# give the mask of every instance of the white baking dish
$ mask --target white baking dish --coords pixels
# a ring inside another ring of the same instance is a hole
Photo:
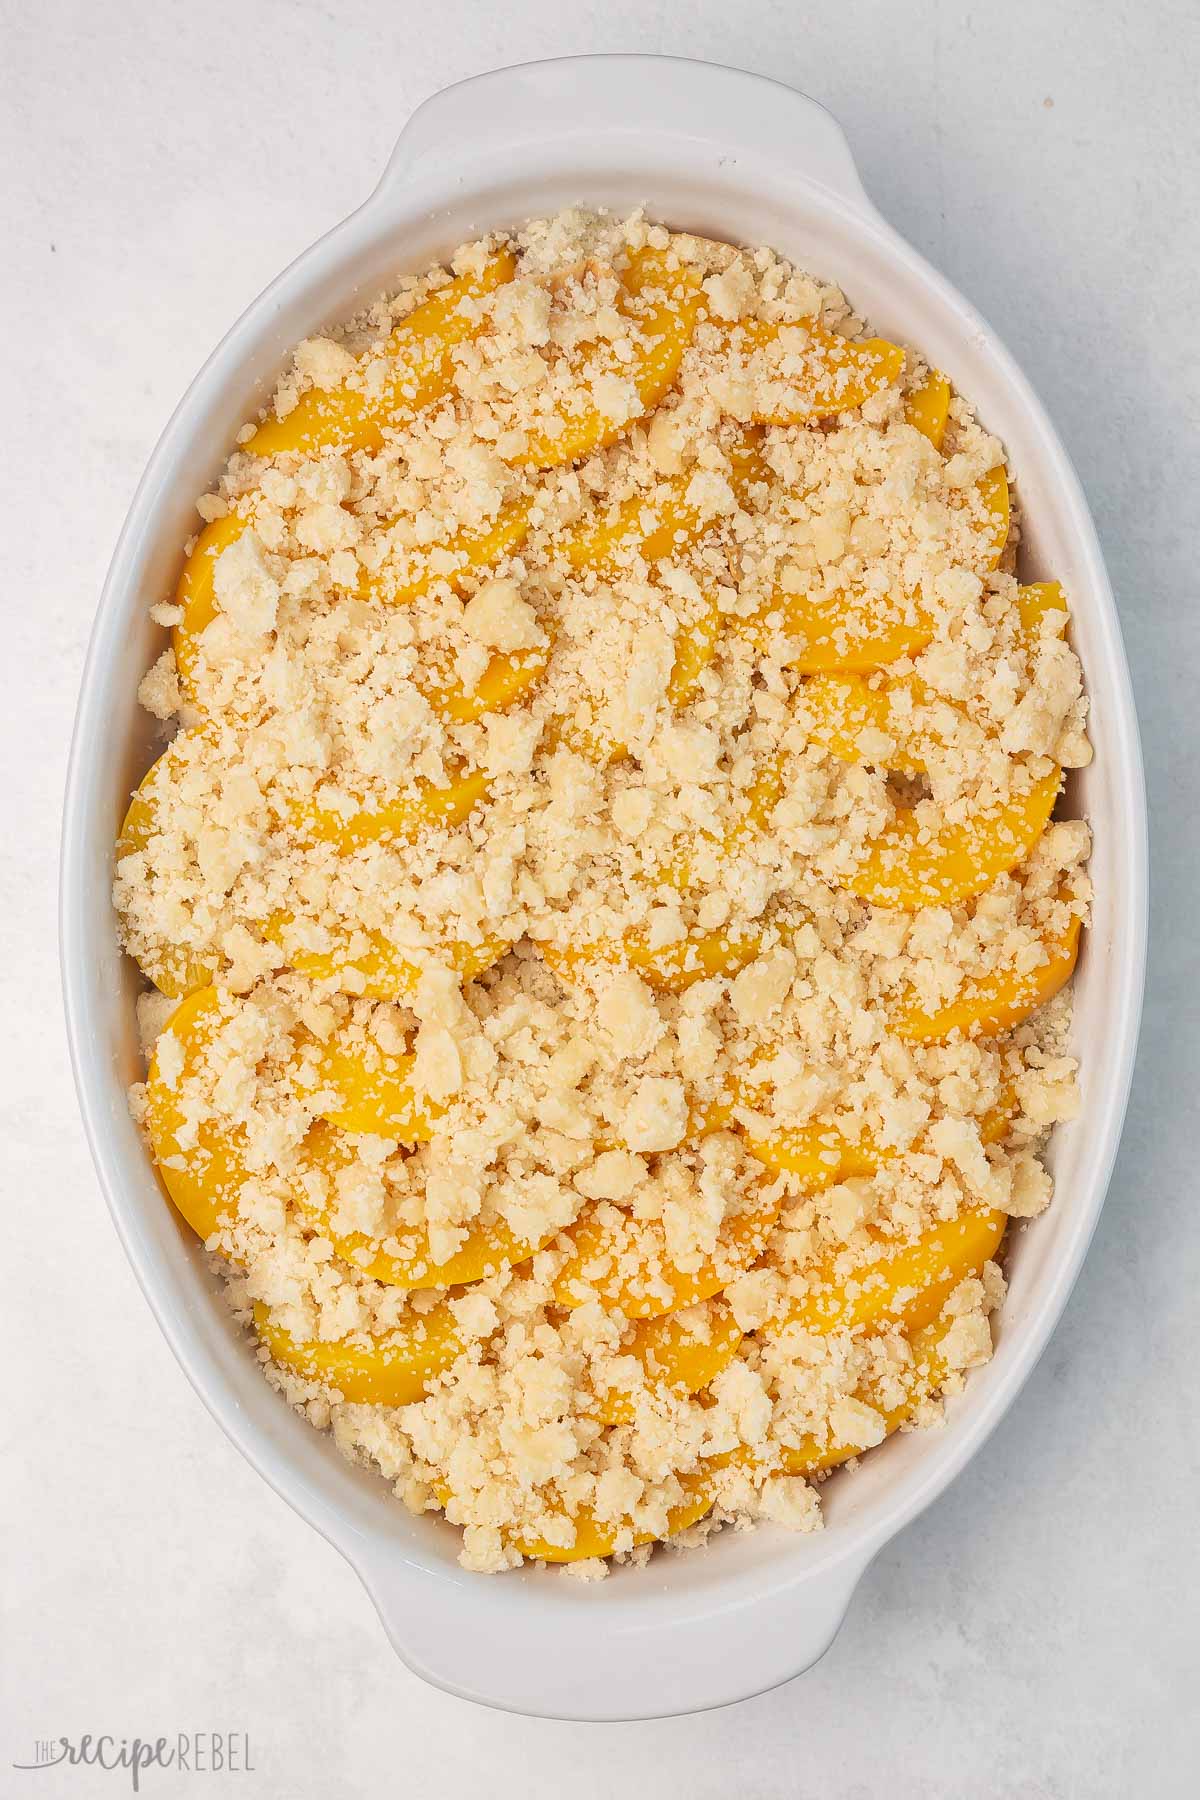
[[[130,1260],[172,1349],[217,1421],[274,1488],[343,1552],[362,1577],[398,1652],[415,1671],[450,1691],[503,1708],[558,1717],[620,1720],[705,1708],[754,1694],[809,1667],[832,1641],[857,1582],[876,1551],[940,1492],[989,1434],[1031,1370],[1067,1300],[1101,1208],[1126,1105],[1141,998],[1146,908],[1145,801],[1135,717],[1114,605],[1091,520],[1072,467],[1034,394],[990,329],[882,220],[865,197],[840,128],[816,103],[772,82],[722,68],[663,58],[595,57],[534,64],[482,77],[439,94],[412,116],[370,201],[290,267],[239,321],[199,375],[167,427],[134,500],[105,587],[84,675],[66,799],[61,904],[63,978],[76,1082],[97,1168]],[[493,1580],[464,1575],[455,1562],[460,1534],[435,1518],[413,1519],[379,1480],[350,1466],[266,1386],[192,1240],[166,1204],[126,1108],[125,1085],[140,1072],[134,1025],[135,972],[119,955],[109,897],[113,840],[129,791],[152,757],[152,725],[134,701],[139,678],[161,645],[146,608],[173,588],[196,497],[219,473],[237,428],[270,391],[294,344],[479,232],[579,202],[647,208],[672,226],[776,249],[842,286],[878,331],[916,345],[966,393],[1008,448],[1025,522],[1023,574],[1064,582],[1093,705],[1094,765],[1072,782],[1071,803],[1094,822],[1096,909],[1077,980],[1076,1034],[1082,1059],[1083,1112],[1053,1143],[1057,1196],[1049,1212],[1010,1244],[1011,1296],[999,1319],[996,1357],[949,1407],[945,1431],[898,1436],[825,1489],[825,1531],[800,1538],[773,1528],[721,1534],[703,1554],[665,1555],[589,1587],[534,1568]]]

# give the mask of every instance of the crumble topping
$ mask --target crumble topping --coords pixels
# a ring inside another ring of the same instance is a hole
[[[438,1507],[463,1530],[463,1565],[483,1572],[567,1556],[584,1579],[664,1538],[688,1546],[729,1521],[818,1529],[820,1482],[896,1430],[938,1422],[940,1404],[989,1353],[1005,1221],[1035,1218],[1052,1197],[1043,1140],[1077,1105],[1067,983],[1089,901],[1087,825],[1051,816],[1062,770],[1087,764],[1086,701],[1060,589],[1017,581],[1018,517],[999,444],[919,357],[869,337],[842,294],[776,257],[577,209],[468,247],[331,334],[304,340],[264,417],[248,422],[200,518],[178,594],[152,612],[175,636],[139,687],[142,705],[178,730],[138,791],[118,843],[114,890],[124,945],[158,989],[138,1004],[151,1073],[131,1093],[171,1195],[213,1253],[274,1385],[417,1511]]]

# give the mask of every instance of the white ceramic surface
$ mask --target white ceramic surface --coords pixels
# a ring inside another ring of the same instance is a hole
[[[227,336],[175,413],[149,465],[112,561],[84,676],[64,817],[61,937],[69,1033],[86,1127],[114,1218],[139,1280],[173,1349],[214,1416],[269,1482],[344,1553],[365,1581],[397,1650],[414,1669],[450,1691],[520,1712],[601,1719],[649,1717],[720,1704],[760,1691],[808,1667],[829,1644],[870,1556],[944,1487],[998,1421],[1043,1348],[1070,1290],[1096,1221],[1123,1119],[1140,1003],[1146,908],[1145,810],[1136,728],[1113,603],[1086,506],[1063,450],[1027,384],[985,324],[872,210],[838,126],[813,101],[757,77],[668,59],[603,57],[527,65],[450,88],[413,114],[374,196],[276,281]],[[1024,515],[1023,574],[1061,578],[1072,598],[1073,630],[1092,697],[1096,760],[1070,790],[1096,827],[1096,913],[1077,980],[1076,1034],[1083,1063],[1083,1113],[1053,1145],[1058,1194],[1051,1211],[1011,1245],[1009,1295],[992,1364],[974,1375],[941,1434],[898,1437],[825,1491],[826,1530],[801,1539],[771,1529],[720,1536],[703,1556],[663,1557],[588,1589],[532,1569],[496,1581],[464,1576],[454,1561],[458,1534],[432,1519],[415,1520],[279,1403],[262,1381],[189,1240],[165,1204],[126,1109],[123,1089],[138,1071],[132,1004],[137,978],[117,952],[109,895],[113,836],[129,789],[151,757],[151,730],[134,703],[138,679],[159,646],[145,609],[172,586],[195,498],[219,471],[235,429],[271,387],[293,343],[479,231],[578,200],[623,208],[641,202],[672,225],[749,242],[765,242],[840,283],[881,332],[919,345],[974,401],[1008,448]]]

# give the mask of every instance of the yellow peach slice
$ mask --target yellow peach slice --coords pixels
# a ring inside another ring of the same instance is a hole
[[[353,1161],[357,1153],[352,1140],[326,1123],[316,1124],[305,1141],[304,1154],[313,1179],[299,1178],[295,1185],[297,1202],[306,1209],[314,1226],[330,1239],[336,1254],[371,1279],[404,1289],[443,1289],[469,1284],[531,1257],[557,1234],[551,1229],[536,1241],[521,1240],[499,1218],[469,1226],[464,1242],[452,1256],[440,1263],[435,1259],[425,1225],[398,1226],[382,1240],[360,1232],[340,1233],[332,1226],[327,1190],[336,1173]]]
[[[438,716],[449,722],[470,723],[490,712],[504,710],[531,694],[546,670],[552,648],[548,643],[520,652],[495,654],[474,688],[469,692],[456,680],[450,658],[438,658],[417,674],[416,683]]]
[[[889,1436],[915,1415],[923,1403],[941,1389],[949,1372],[940,1348],[953,1322],[937,1320],[911,1334],[912,1363],[898,1379],[903,1392],[900,1402],[886,1408],[877,1389],[867,1387],[855,1397],[879,1413]],[[865,1453],[866,1446],[819,1439],[810,1433],[794,1445],[777,1444],[778,1466],[783,1473],[807,1476],[827,1471]],[[767,1461],[746,1446],[705,1460],[709,1469],[732,1465],[752,1469],[762,1468]]]
[[[364,1044],[343,1026],[318,1046],[317,1060],[319,1087],[329,1097],[320,1114],[328,1123],[344,1131],[377,1136],[411,1144],[430,1140],[435,1122],[443,1110],[425,1097],[418,1098],[412,1087],[413,1055],[387,1055],[372,1039]]]
[[[812,1270],[807,1294],[793,1301],[764,1329],[775,1331],[794,1324],[817,1335],[865,1327],[872,1331],[894,1324],[911,1333],[936,1320],[952,1290],[966,1277],[977,1274],[999,1250],[1008,1216],[997,1209],[974,1209],[963,1212],[953,1221],[935,1226],[916,1239],[898,1246],[879,1239],[877,1257],[864,1259],[848,1270],[842,1266],[845,1253],[835,1253]]]
[[[738,628],[760,649],[780,629],[800,647],[787,663],[805,675],[826,672],[871,673],[905,656],[915,656],[930,644],[935,624],[922,606],[919,594],[878,596],[864,592],[841,593],[819,602],[801,594],[778,593]],[[976,485],[989,519],[981,534],[975,564],[981,573],[998,566],[1009,533],[1009,488],[1003,467],[991,471]]]
[[[428,784],[419,785],[415,791],[377,804],[362,803],[350,810],[313,801],[293,803],[289,809],[293,827],[304,836],[333,844],[341,853],[349,853],[368,844],[390,840],[411,840],[427,827],[438,826],[451,830],[463,821],[488,791],[485,777],[477,771],[457,774],[445,787],[438,788]]]
[[[236,1215],[241,1191],[250,1174],[243,1157],[244,1141],[240,1132],[227,1132],[210,1120],[193,1127],[181,1103],[180,1086],[200,1065],[222,1020],[222,999],[217,989],[208,985],[189,995],[176,1009],[152,1056],[147,1082],[145,1122],[157,1168],[172,1203],[203,1241]],[[176,1072],[174,1064],[182,1051],[182,1069]]]
[[[433,963],[448,965],[465,983],[492,967],[513,947],[508,939],[489,937],[476,944],[454,940],[437,945],[423,959],[420,953],[398,947],[380,931],[349,931],[328,950],[306,950],[293,947],[288,953],[288,966],[315,981],[339,980],[365,998],[379,1000],[412,998],[427,966]],[[286,942],[291,921],[281,913],[268,922],[263,935],[280,946]]]
[[[699,1308],[637,1320],[629,1342],[622,1346],[621,1354],[635,1357],[642,1366],[648,1387],[680,1394],[693,1394],[705,1389],[734,1359],[744,1335],[726,1302],[718,1297]],[[632,1393],[616,1388],[599,1393],[595,1404],[598,1417],[609,1425],[631,1423],[636,1415]]]
[[[464,1349],[450,1307],[443,1301],[426,1314],[416,1315],[388,1334],[359,1341],[296,1340],[277,1323],[266,1305],[254,1303],[254,1320],[258,1337],[277,1363],[303,1378],[337,1389],[346,1403],[398,1407],[421,1400],[435,1376],[451,1366]]]
[[[704,517],[686,499],[695,471],[690,470],[668,482],[670,501],[659,513],[641,544],[641,552],[648,562],[654,562],[679,555],[681,551],[702,538],[712,525],[712,519]],[[729,453],[729,484],[740,508],[747,508],[754,489],[771,482],[772,474],[761,453],[761,434],[756,428],[747,431]]]
[[[582,1508],[573,1516],[574,1534],[571,1546],[566,1547],[541,1539],[511,1539],[512,1545],[526,1557],[556,1563],[614,1555],[619,1541],[629,1529],[628,1521],[617,1523],[597,1521],[589,1508]],[[677,1477],[685,1498],[668,1511],[664,1540],[682,1531],[702,1518],[713,1506],[713,1495],[706,1485],[702,1473]],[[658,1541],[654,1533],[635,1530],[631,1542],[632,1546]]]
[[[824,671],[871,672],[904,657],[916,655],[932,641],[934,624],[915,598],[880,600],[857,595],[849,604],[844,594],[822,603],[801,595],[789,595],[772,602],[760,621],[774,614],[781,617],[784,631],[802,647],[787,661],[803,675]]]
[[[900,717],[911,719],[914,711],[931,697],[919,674],[872,682],[867,675],[847,672],[812,673],[804,683],[803,701],[814,720],[814,737],[834,755],[850,763],[866,763],[892,771],[911,773],[924,771],[926,764],[919,731],[898,726],[890,697],[903,693],[908,703]],[[1043,619],[1054,619],[1059,636],[1066,627],[1067,611],[1060,584],[1048,581],[1019,588],[1017,602],[1022,637],[1030,654],[1037,643]],[[860,742],[863,731],[892,738],[892,749],[882,753],[873,745],[868,756]],[[941,703],[961,713],[966,709],[945,699]],[[936,732],[927,741],[939,742]]]
[[[1061,771],[1056,767],[1002,804],[984,807],[961,824],[945,825],[935,834],[921,817],[921,808],[900,808],[884,831],[867,844],[863,858],[844,884],[850,892],[879,906],[913,911],[928,905],[952,906],[979,894],[1026,859],[1048,824],[1061,785]]]
[[[599,940],[577,945],[539,944],[546,964],[564,981],[587,980],[603,969],[632,968],[653,988],[680,993],[698,980],[739,971],[758,954],[763,934],[752,927],[693,935],[652,948],[644,933],[633,933],[621,940]]]
[[[367,1276],[384,1284],[412,1290],[466,1285],[528,1260],[557,1234],[553,1230],[532,1241],[521,1239],[499,1220],[471,1227],[465,1242],[449,1259],[439,1263],[433,1257],[427,1233],[422,1227],[397,1233],[400,1249],[389,1252],[364,1234],[334,1235],[331,1240],[338,1256],[361,1270]]]
[[[556,1489],[545,1490],[549,1504],[561,1511],[566,1529],[554,1535],[572,1539],[568,1545],[541,1538],[510,1538],[506,1540],[526,1558],[556,1563],[611,1556],[631,1529],[629,1520],[598,1522],[591,1507],[579,1507],[572,1515],[563,1504]],[[659,1539],[653,1532],[634,1531],[624,1546],[629,1548],[656,1541],[663,1541],[694,1524],[712,1508],[713,1500],[706,1469],[675,1477],[683,1498],[667,1511],[666,1528]],[[430,1485],[449,1518],[455,1499],[449,1485],[438,1478]]]
[[[887,623],[853,635],[843,626],[848,648],[841,650],[833,661],[831,651],[841,640],[836,625],[831,632],[827,617],[829,602],[819,609],[794,602],[790,609],[795,625],[819,627],[809,633],[809,646],[796,665],[802,672],[831,667],[864,671],[897,659],[888,653],[896,642],[906,642],[899,654],[914,654],[930,641],[933,625],[921,608],[919,594],[902,603],[910,621],[899,627]],[[972,488],[950,497],[956,504],[965,505],[970,494],[977,494],[987,518],[979,533],[977,550],[971,560],[980,574],[996,569],[1001,561],[1010,530],[1010,492],[1005,468],[999,465],[984,475]],[[890,608],[897,603],[891,599],[883,604]],[[875,608],[882,610],[881,602],[874,601]]]
[[[571,1309],[594,1297],[632,1318],[649,1318],[687,1307],[711,1297],[761,1257],[782,1207],[782,1195],[770,1199],[765,1193],[722,1224],[715,1251],[694,1271],[681,1271],[670,1262],[663,1225],[657,1220],[638,1220],[607,1202],[589,1206],[561,1237],[570,1254],[553,1283],[555,1304]]]
[[[391,560],[374,572],[361,569],[355,591],[358,597],[402,605],[422,595],[438,580],[444,580],[455,592],[461,592],[466,578],[493,565],[521,543],[528,534],[531,500],[510,507],[483,533],[462,533],[434,551],[426,550],[399,570]],[[175,602],[184,612],[173,631],[173,643],[181,690],[194,707],[201,707],[197,675],[200,635],[217,616],[214,583],[214,563],[254,520],[232,511],[204,527],[197,539],[177,587]]]
[[[873,685],[866,676],[849,673],[812,674],[804,684],[802,698],[805,709],[813,716],[813,738],[841,761],[910,773],[919,772],[926,766],[915,739],[908,741],[911,734],[897,732],[892,713],[890,695],[898,686],[915,698],[921,686],[913,677],[905,681]],[[875,739],[890,738],[892,747],[885,752],[872,742],[869,755],[863,749],[862,736],[869,731]]]
[[[905,416],[907,423],[917,429],[937,448],[941,448],[947,422],[952,390],[949,381],[937,371],[931,371],[920,386],[909,393],[905,401]]]
[[[663,871],[661,879],[680,890],[720,879],[720,872],[750,840],[765,830],[783,791],[783,769],[779,759],[771,758],[762,765],[742,797],[740,817],[719,837],[705,831],[697,832],[692,848],[678,851]]]
[[[697,470],[689,468],[660,482],[651,494],[635,494],[620,504],[611,518],[576,530],[566,541],[563,552],[571,567],[603,569],[620,560],[623,551],[637,552],[649,563],[676,556],[703,537],[715,521],[687,499]],[[730,485],[740,504],[745,504],[754,485],[770,480],[770,472],[761,455],[758,432],[747,433],[730,453]]]
[[[888,1437],[911,1419],[923,1403],[942,1387],[949,1372],[940,1348],[949,1329],[949,1324],[937,1320],[911,1334],[912,1364],[899,1379],[904,1397],[890,1408],[881,1404],[879,1393],[870,1389],[860,1392],[857,1398],[880,1413]],[[807,1436],[794,1446],[781,1446],[781,1468],[785,1473],[809,1475],[829,1470],[865,1453],[862,1444],[819,1443],[813,1436]]]
[[[781,426],[800,425],[859,407],[872,395],[895,382],[903,370],[905,354],[901,347],[881,339],[847,340],[811,320],[791,325],[752,321],[731,328],[731,346],[748,354],[759,376],[754,416],[759,423]]]
[[[375,1281],[405,1289],[442,1289],[470,1284],[510,1266],[527,1260],[558,1234],[553,1228],[534,1241],[522,1240],[498,1218],[467,1226],[465,1240],[450,1258],[438,1263],[431,1248],[426,1225],[398,1225],[381,1239],[362,1232],[339,1233],[332,1224],[328,1190],[338,1173],[356,1160],[357,1150],[352,1138],[323,1121],[312,1126],[302,1150],[306,1169],[298,1173],[293,1185],[296,1202],[306,1211],[313,1227],[329,1238],[338,1257]]]
[[[637,419],[656,406],[675,381],[685,351],[691,341],[699,317],[701,297],[698,272],[685,266],[671,268],[671,252],[648,248],[633,253],[621,281],[620,310],[637,325],[644,344],[628,364],[610,354],[606,371],[634,387],[639,405],[631,415],[621,417],[602,410],[582,383],[578,403],[558,416],[558,429],[529,432],[523,450],[511,461],[532,469],[549,469],[577,462],[623,437]]]
[[[746,1149],[772,1171],[799,1176],[807,1191],[815,1193],[855,1176],[870,1176],[877,1172],[883,1162],[898,1152],[879,1145],[869,1132],[852,1139],[845,1136],[836,1124],[820,1119],[765,1139],[746,1136]],[[996,1107],[980,1120],[980,1140],[986,1144],[1003,1140],[1016,1110],[1015,1094],[1006,1090]]]
[[[253,456],[270,457],[292,452],[310,454],[332,446],[351,450],[379,448],[385,428],[403,425],[429,405],[446,396],[454,385],[453,348],[477,336],[486,321],[479,302],[515,275],[515,257],[506,250],[490,258],[480,271],[458,276],[412,311],[391,333],[380,359],[382,380],[374,384],[375,367],[366,364],[361,385],[309,390],[284,418],[268,417],[240,449]]]
[[[714,660],[719,644],[723,622],[716,593],[709,590],[704,593],[704,612],[690,624],[680,624],[676,635],[674,660],[665,696],[674,710],[682,711],[699,693],[704,671]],[[594,717],[587,719],[561,717],[550,722],[542,741],[551,747],[562,743],[602,769],[629,756],[628,746],[604,730]]]
[[[869,1137],[854,1140],[846,1139],[836,1127],[820,1121],[767,1138],[746,1137],[746,1149],[772,1171],[800,1176],[808,1192],[817,1192],[853,1176],[873,1174],[879,1166],[881,1153]]]
[[[240,1192],[250,1176],[244,1153],[245,1141],[241,1127],[227,1128],[208,1120],[193,1124],[179,1100],[181,1084],[201,1064],[223,1019],[223,999],[215,986],[199,990],[181,1003],[155,1048],[148,1077],[146,1123],[152,1149],[170,1198],[198,1235],[207,1238],[236,1213]],[[322,1219],[321,1209],[313,1196],[354,1160],[356,1152],[351,1140],[324,1124],[316,1124],[305,1139],[291,1184],[295,1201],[306,1213]],[[182,1068],[176,1072],[177,1045],[182,1049]],[[163,1068],[170,1038],[171,1058]]]
[[[1017,600],[1023,633],[1029,647],[1033,647],[1041,634],[1042,621],[1053,618],[1055,635],[1062,636],[1066,628],[1068,611],[1067,602],[1061,585],[1057,580],[1023,585],[1018,589]]]
[[[406,604],[426,593],[436,582],[445,582],[455,593],[462,593],[465,583],[475,574],[491,567],[519,546],[529,534],[533,500],[524,499],[502,510],[486,530],[461,531],[446,543],[386,559],[377,570],[361,569],[356,589],[358,597],[393,604]]]
[[[182,609],[182,616],[173,629],[173,646],[181,693],[193,706],[200,707],[197,676],[200,653],[198,638],[218,614],[214,586],[214,570],[217,559],[254,521],[235,510],[205,525],[199,534],[185,564],[175,595],[175,604]]]
[[[981,573],[995,569],[1001,561],[1010,530],[1010,493],[1006,470],[998,465],[982,477],[976,485],[975,489],[988,516],[988,521],[980,536],[980,547],[977,565]]]
[[[1073,918],[1063,935],[1044,946],[1045,960],[1034,969],[1021,972],[1010,970],[966,982],[954,1000],[931,1013],[923,1010],[914,1000],[902,1006],[892,1021],[892,1029],[904,1040],[933,1044],[944,1041],[957,1031],[969,1036],[995,1036],[1023,1021],[1060,991],[1072,975],[1077,960],[1081,928],[1080,918]]]
[[[132,797],[118,835],[114,856],[117,866],[129,856],[145,852],[159,833],[159,806],[170,797],[187,739],[182,734],[151,766]],[[215,963],[173,944],[161,943],[142,953],[139,966],[150,982],[169,998],[181,999],[210,983],[215,972]]]
[[[708,589],[704,594],[705,610],[697,620],[679,628],[676,636],[675,655],[667,690],[668,701],[674,710],[683,711],[699,693],[704,670],[710,666],[716,655],[722,631],[723,622],[716,593]]]

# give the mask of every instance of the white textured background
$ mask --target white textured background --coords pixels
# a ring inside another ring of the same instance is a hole
[[[278,1800],[656,1797],[857,1800],[1183,1800],[1200,1792],[1197,1385],[1197,780],[1197,497],[1200,481],[1197,327],[1200,10],[1194,0],[926,0],[798,6],[794,0],[437,0],[0,0],[0,121],[4,200],[0,406],[4,437],[3,856],[0,1127],[4,1142],[2,1504],[4,1680],[0,1711],[0,1796],[128,1792],[122,1774],[12,1772],[40,1735],[247,1729],[258,1771],[236,1779],[146,1776],[149,1795],[243,1793]],[[806,87],[840,117],[881,210],[968,294],[1008,341],[1048,403],[1089,490],[1118,593],[1145,732],[1156,864],[1149,1005],[1133,1108],[1106,1214],[1067,1316],[1018,1405],[957,1486],[876,1560],[826,1661],[785,1690],[714,1715],[654,1724],[589,1728],[496,1716],[425,1688],[396,1661],[353,1574],[235,1455],[184,1383],[142,1304],[106,1216],[77,1123],[58,1011],[53,912],[60,793],[78,674],[104,568],[139,473],[167,414],[210,347],[272,274],[367,193],[408,111],[444,83],[508,61],[596,49],[670,52],[737,63]]]

